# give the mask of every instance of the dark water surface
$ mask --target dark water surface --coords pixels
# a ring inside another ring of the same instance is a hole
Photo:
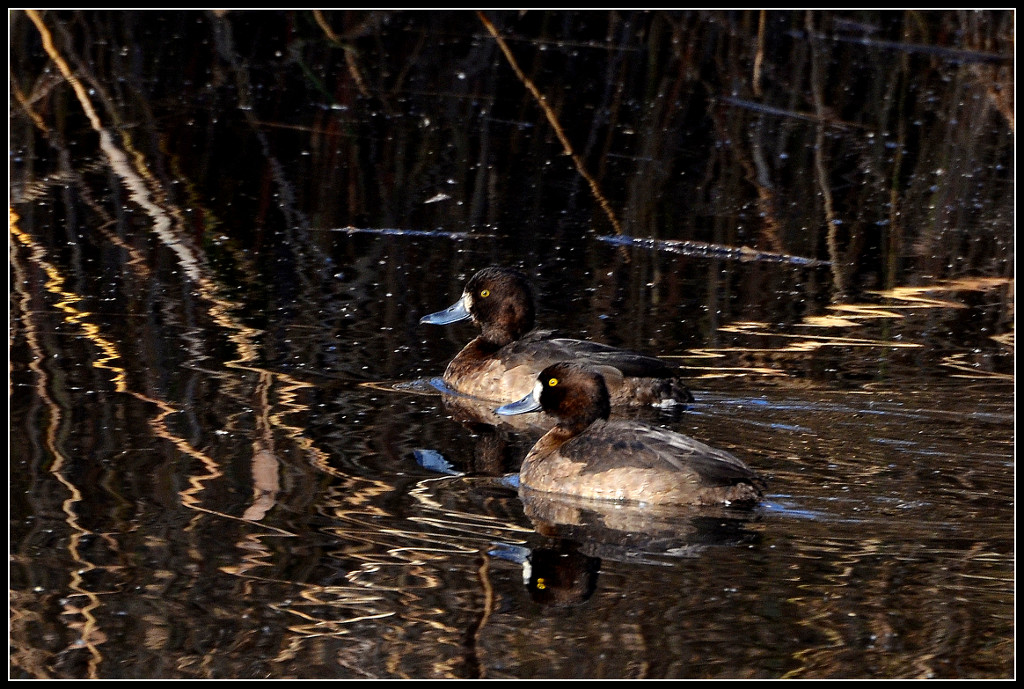
[[[13,12],[10,16],[10,676],[17,678],[678,678],[1013,677],[1015,665],[1013,13],[1009,12],[255,12]],[[519,492],[507,481],[536,435],[467,420],[467,410],[430,384],[474,331],[472,325],[423,326],[419,317],[453,303],[472,272],[493,263],[518,266],[536,281],[542,325],[672,358],[688,372],[698,401],[686,411],[641,410],[635,415],[737,454],[769,479],[768,498],[757,510],[655,510],[582,504]]]

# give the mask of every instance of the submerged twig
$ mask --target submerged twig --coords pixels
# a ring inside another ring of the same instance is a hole
[[[948,60],[955,63],[970,63],[1009,64],[1013,63],[1013,56],[985,51],[944,47],[935,45],[917,44],[900,41],[894,41],[854,36],[828,35],[817,33],[810,33],[807,37],[840,42],[859,44],[864,46],[913,53],[927,54]]]
[[[622,230],[621,225],[607,199],[602,193],[597,182],[587,170],[581,157],[576,153],[553,111],[547,103],[546,98],[520,68],[504,39],[483,12],[477,11],[478,16],[485,27],[496,41],[516,75],[532,95],[550,123],[565,152],[572,160],[578,172],[587,182],[595,198],[607,216],[616,233],[621,234]]]
[[[333,228],[329,231],[351,234],[373,234],[395,236],[415,236],[438,237],[460,240],[465,239],[494,238],[494,234],[481,234],[461,232],[454,232],[439,230],[415,230],[391,228],[358,228],[349,226],[341,228]]]
[[[746,246],[739,247],[688,240],[675,240],[638,238],[620,235],[618,236],[598,236],[597,240],[620,246],[635,246],[691,256],[729,259],[730,260],[787,263],[810,267],[829,266],[832,262],[775,252],[760,251]]]
[[[862,124],[843,121],[832,117],[790,110],[731,96],[723,96],[718,99],[723,103],[766,114],[802,120],[818,124],[831,126],[840,129],[847,129],[852,128],[865,130],[870,128]]]

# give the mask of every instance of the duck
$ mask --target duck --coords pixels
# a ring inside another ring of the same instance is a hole
[[[603,375],[576,362],[559,362],[545,368],[536,379],[534,389],[521,399],[494,409],[497,415],[515,415],[539,411],[554,416],[556,423],[529,451],[522,463],[519,474],[520,489],[591,499],[624,501],[652,505],[753,505],[761,500],[766,483],[758,474],[739,458],[685,435],[638,421],[620,418],[610,419],[610,396]]]
[[[693,402],[693,396],[676,367],[656,357],[595,342],[562,337],[553,330],[535,329],[535,300],[531,283],[522,272],[512,268],[492,266],[476,272],[467,283],[459,300],[446,309],[421,317],[420,324],[444,325],[469,319],[480,328],[480,335],[468,343],[447,366],[443,376],[444,383],[455,392],[502,404],[518,400],[532,390],[538,373],[551,364],[567,360],[584,363],[603,374],[614,406],[654,406],[666,408]]]

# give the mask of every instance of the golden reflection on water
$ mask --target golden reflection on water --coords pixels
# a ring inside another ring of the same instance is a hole
[[[226,367],[255,372],[257,376],[255,395],[258,403],[257,430],[253,451],[254,502],[240,519],[261,519],[273,506],[278,483],[276,454],[273,449],[273,430],[283,431],[309,458],[312,463],[327,473],[334,473],[325,454],[316,447],[301,428],[284,422],[287,416],[306,411],[296,392],[310,385],[284,374],[266,371],[250,363],[259,360],[259,348],[255,341],[260,332],[248,327],[232,315],[237,305],[219,296],[221,290],[215,279],[209,277],[204,260],[188,239],[181,210],[168,202],[160,184],[150,174],[143,154],[133,148],[127,131],[122,130],[122,144],[132,155],[127,155],[116,143],[102,122],[87,93],[54,46],[48,30],[37,12],[29,10],[28,14],[39,30],[48,53],[72,87],[95,132],[100,135],[100,147],[110,167],[130,192],[130,198],[152,218],[151,231],[175,254],[184,273],[195,284],[197,293],[207,305],[208,313],[228,334],[238,353],[237,358],[223,362]],[[188,477],[191,487],[181,492],[182,503],[193,509],[232,519],[238,518],[200,504],[205,483],[223,476],[217,462],[170,431],[165,422],[166,417],[181,411],[163,402],[127,389],[123,370],[107,363],[119,359],[115,345],[100,335],[98,328],[83,319],[88,315],[74,312],[69,322],[77,323],[107,355],[93,364],[114,371],[116,389],[157,405],[160,411],[150,422],[157,436],[171,442],[185,454],[199,460],[206,472]],[[245,378],[224,373],[214,373],[222,380],[228,395],[243,400],[253,396],[245,390]],[[268,399],[269,390],[278,382],[283,384],[277,403],[281,408],[275,411]],[[67,306],[79,298],[70,294],[57,305],[67,311],[74,311]],[[38,249],[40,265],[52,273],[56,269],[41,260],[42,250]],[[198,350],[193,352],[198,364],[204,355]],[[17,235],[22,242],[30,241],[23,232]],[[46,285],[51,290],[64,279]],[[107,112],[116,112],[116,108],[108,107]]]
[[[294,590],[288,601],[272,602],[272,608],[295,620],[286,625],[292,634],[287,647],[281,649],[274,663],[316,654],[319,647],[332,639],[347,641],[338,651],[337,663],[360,675],[371,676],[365,654],[383,655],[384,668],[391,677],[465,677],[467,664],[473,667],[472,676],[484,674],[481,661],[467,645],[467,638],[475,639],[469,646],[479,645],[495,606],[489,558],[483,554],[493,541],[521,542],[517,535],[527,536],[533,530],[513,523],[501,515],[490,515],[441,501],[440,494],[452,496],[453,483],[464,479],[446,477],[418,480],[407,493],[413,506],[407,528],[397,527],[378,506],[394,486],[350,478],[343,484],[333,484],[322,496],[321,508],[332,520],[321,532],[332,537],[332,557],[345,565],[337,572],[346,584],[330,584],[282,580],[265,574],[275,569],[266,549],[243,565],[221,569],[250,583],[254,597],[266,585],[285,585]],[[470,608],[457,612],[441,604],[442,598],[461,597]],[[373,624],[375,642],[362,640],[368,622]],[[452,564],[459,561],[477,561],[474,567],[452,569]]]
[[[720,332],[768,338],[781,344],[769,347],[742,347],[696,348],[683,355],[670,355],[665,358],[694,360],[705,359],[723,359],[736,354],[762,355],[772,362],[764,366],[703,366],[688,363],[685,368],[701,370],[704,378],[742,375],[781,376],[788,375],[774,363],[786,354],[803,354],[827,347],[848,347],[890,349],[911,349],[924,347],[922,343],[873,338],[856,337],[840,334],[833,335],[781,332],[771,323],[752,321],[738,321],[718,327]],[[1014,279],[1006,278],[963,278],[942,281],[926,286],[903,287],[871,293],[883,300],[883,304],[859,303],[831,303],[827,308],[831,313],[804,317],[794,328],[845,329],[860,327],[873,320],[906,318],[910,314],[929,309],[965,309],[966,305],[954,299],[933,297],[933,293],[978,291],[1013,290]],[[955,376],[1013,380],[1013,375],[983,370],[966,361],[970,354],[954,353],[945,356],[941,362],[957,372]],[[1008,348],[1013,348],[1013,333],[992,338]]]
[[[82,501],[82,490],[66,475],[65,468],[68,458],[63,448],[64,415],[61,406],[48,394],[52,382],[44,363],[48,358],[39,340],[40,329],[35,324],[36,311],[30,308],[30,296],[22,287],[28,283],[25,269],[12,245],[11,264],[15,280],[15,293],[20,295],[26,341],[32,354],[29,368],[35,373],[36,393],[49,413],[44,436],[52,460],[48,470],[69,493],[61,505],[70,534],[67,547],[68,557],[76,565],[71,571],[68,586],[73,594],[64,598],[64,612],[68,627],[77,631],[75,645],[86,649],[90,658],[85,676],[95,679],[102,656],[98,648],[106,639],[93,612],[101,605],[101,597],[87,586],[85,575],[99,567],[81,554],[80,542],[91,532],[79,523],[76,505]],[[47,277],[44,289],[57,296],[56,306],[65,312],[65,321],[81,328],[85,337],[94,342],[105,355],[95,365],[113,372],[116,389],[124,390],[125,383],[124,370],[110,363],[118,358],[115,345],[100,336],[97,328],[86,320],[90,314],[77,310],[74,305],[81,298],[64,289],[65,280],[55,266],[44,259],[45,251],[18,227],[18,215],[9,211],[10,234],[29,251],[29,261],[43,270]],[[25,621],[15,613],[12,617],[12,629]]]
[[[39,30],[46,50],[70,84],[93,129],[99,134],[101,152],[136,204],[152,219],[148,229],[172,252],[214,322],[226,331],[239,356],[223,363],[228,370],[213,374],[223,382],[224,394],[241,402],[255,397],[258,409],[251,467],[254,494],[250,506],[238,517],[202,503],[207,486],[224,476],[220,461],[173,430],[167,421],[184,410],[169,403],[131,388],[117,343],[104,335],[100,326],[91,321],[92,314],[75,306],[84,298],[65,287],[67,281],[32,237],[19,229],[17,215],[10,211],[10,235],[29,252],[27,260],[48,275],[43,289],[54,296],[65,321],[101,352],[91,366],[110,372],[114,391],[132,396],[156,409],[148,421],[154,436],[168,442],[185,456],[195,459],[201,469],[183,476],[189,486],[179,491],[182,506],[203,514],[250,523],[263,518],[274,505],[279,485],[280,462],[275,453],[274,432],[281,432],[310,457],[312,463],[331,474],[329,462],[299,427],[284,423],[285,417],[304,411],[296,391],[309,386],[282,374],[269,372],[251,364],[258,359],[259,349],[254,340],[259,333],[243,324],[231,314],[238,306],[220,297],[220,288],[183,230],[182,212],[169,203],[149,171],[142,153],[132,149],[128,133],[122,130],[121,139],[130,155],[119,147],[94,108],[84,87],[58,52],[38,12],[26,11]],[[87,584],[90,572],[107,567],[90,562],[79,550],[80,539],[92,534],[78,522],[77,505],[83,500],[82,489],[64,472],[67,458],[61,446],[62,407],[48,395],[49,377],[43,364],[47,358],[39,342],[27,291],[21,294],[26,341],[33,358],[28,367],[35,373],[37,393],[50,413],[45,438],[53,460],[48,470],[70,493],[63,506],[70,535],[67,545],[69,560],[77,565],[70,570],[69,589],[77,594],[65,596],[67,627],[78,632],[70,647],[85,648],[91,658],[85,676],[94,677],[103,658],[99,648],[107,639],[97,624],[96,609],[102,606],[102,597]],[[248,535],[238,545],[244,561],[238,572],[264,564],[269,553],[260,545],[258,535]],[[11,247],[16,295],[27,282],[19,254]],[[199,340],[187,336],[196,368],[206,356]],[[131,250],[129,264],[139,269],[142,276],[150,274],[137,251]],[[247,390],[246,376],[231,373],[231,369],[256,373],[255,390]],[[282,383],[276,410],[271,404],[269,393],[278,381]],[[262,529],[288,536],[288,531],[265,524]],[[186,531],[197,530],[201,523],[194,518]],[[382,483],[369,481],[379,491],[385,489]],[[16,626],[21,620],[17,614],[12,619]]]
[[[788,678],[845,676],[844,668],[853,657],[865,652],[857,637],[866,638],[875,673],[880,677],[931,678],[949,675],[948,659],[966,653],[965,639],[970,638],[977,623],[972,610],[954,595],[949,600],[938,601],[962,586],[972,587],[969,581],[961,583],[956,579],[973,577],[968,570],[981,562],[992,545],[980,540],[963,551],[957,550],[944,553],[940,547],[922,548],[909,543],[896,551],[887,539],[866,539],[853,551],[848,541],[838,538],[833,542],[823,541],[819,546],[801,553],[804,562],[794,561],[794,582],[800,582],[805,563],[815,559],[826,561],[833,572],[820,581],[812,578],[796,586],[808,595],[790,597],[787,602],[802,611],[800,624],[806,627],[810,638],[821,636],[823,641],[809,646],[793,654],[800,664],[782,676]],[[946,560],[945,572],[924,580],[914,580],[913,564],[919,557],[937,557]],[[923,604],[936,616],[933,623],[909,627],[898,610],[907,605]],[[1008,640],[992,644],[978,661],[998,664],[1000,655],[1013,653]],[[920,649],[908,665],[896,659],[898,650],[909,643]],[[877,600],[885,603],[870,609],[857,609],[856,600]],[[1011,582],[1004,580],[997,583],[1003,587]]]

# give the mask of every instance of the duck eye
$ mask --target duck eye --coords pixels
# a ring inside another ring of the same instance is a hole
[[[549,379],[548,384],[549,387],[553,387],[557,385],[559,381],[558,380],[557,378],[553,377]]]
[[[483,298],[489,297],[491,292],[487,289],[482,289],[479,294]]]

